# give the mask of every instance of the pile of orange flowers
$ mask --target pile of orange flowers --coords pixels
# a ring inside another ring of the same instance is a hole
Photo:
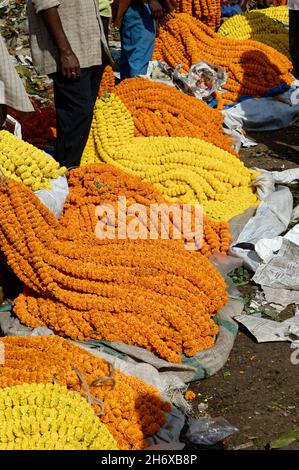
[[[288,0],[274,0],[274,6],[282,6],[287,5]]]
[[[87,165],[72,171],[68,182],[70,193],[64,207],[64,212],[60,219],[61,224],[70,229],[73,233],[84,232],[95,233],[98,218],[96,214],[96,208],[100,205],[108,205],[113,207],[115,211],[115,225],[117,230],[118,212],[118,196],[126,197],[127,223],[133,218],[129,208],[138,209],[132,204],[140,204],[147,209],[147,219],[146,228],[148,232],[151,226],[150,213],[151,204],[159,205],[166,204],[162,195],[149,183],[143,182],[137,177],[130,175],[111,165],[100,163],[95,164]],[[216,252],[227,253],[231,240],[228,223],[215,221],[203,216],[203,242],[200,250],[203,255],[209,256]],[[159,238],[161,238],[161,216],[158,230]],[[190,243],[195,240],[187,239],[184,241]],[[173,223],[173,214],[170,214],[171,223]],[[183,240],[183,232],[180,237]],[[194,223],[194,212],[192,216]],[[171,234],[174,229],[172,225]]]
[[[142,78],[134,78],[124,81],[118,85],[113,89],[113,93],[120,98],[130,112],[134,120],[135,130],[135,136],[142,136],[197,137],[202,139],[232,153],[236,153],[232,150],[232,140],[223,132],[223,115],[217,110],[213,109],[202,101],[187,95],[176,89],[162,83],[153,82]]]
[[[80,340],[99,339],[122,342],[143,347],[172,362],[180,363],[182,354],[191,356],[213,345],[218,329],[212,317],[227,301],[226,285],[221,276],[205,256],[185,250],[184,245],[176,240],[97,240],[93,234],[83,233],[74,233],[62,226],[42,204],[34,194],[16,181],[11,180],[2,183],[0,190],[0,246],[8,264],[20,280],[30,289],[19,296],[14,303],[14,311],[21,321],[30,327],[47,326],[59,334]]]
[[[185,13],[201,21],[208,26],[215,30],[220,26],[221,16],[221,0],[177,0],[177,11],[180,13]]]
[[[183,69],[186,73],[192,65],[202,60],[224,68],[228,75],[228,82],[223,86],[227,91],[221,95],[222,106],[236,102],[241,96],[261,96],[269,90],[283,84],[291,84],[293,80],[291,73],[292,66],[289,59],[274,49],[263,44],[248,40],[234,40],[219,36],[202,23],[187,14],[175,14],[161,27],[159,36],[156,41],[154,56],[155,59],[167,62],[170,66],[175,67],[179,64],[183,64]]]
[[[42,108],[36,105],[35,106],[35,111],[32,113],[21,114],[14,111],[10,113],[21,123],[22,129],[22,136],[23,140],[39,148],[43,148],[46,142],[56,139],[56,120],[55,109],[50,107],[46,107]]]
[[[108,363],[69,341],[53,336],[47,337],[12,337],[0,338],[5,347],[5,364],[0,366],[0,388],[9,387],[21,384],[52,383],[54,379],[58,385],[63,385],[73,391],[80,392],[84,397],[88,398],[86,389],[79,375],[86,380],[91,396],[103,403],[103,415],[99,418],[110,430],[117,442],[120,449],[141,449],[147,446],[146,438],[154,435],[165,423],[166,419],[164,413],[170,411],[170,405],[162,400],[156,388],[150,387],[140,380],[134,377],[124,375],[118,370],[114,371]],[[94,409],[99,415],[102,410],[99,404],[94,404]]]

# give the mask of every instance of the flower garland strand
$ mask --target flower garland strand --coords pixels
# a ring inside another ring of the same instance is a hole
[[[271,17],[271,14],[267,14],[267,9],[263,10],[253,10],[247,13],[239,14],[232,17],[223,23],[218,32],[221,36],[232,39],[243,40],[251,39],[265,44],[272,47],[286,56],[290,58],[289,47],[289,39],[288,32],[283,23],[282,23]]]
[[[65,174],[66,168],[60,167],[58,162],[48,156],[43,152],[32,145],[25,142],[6,131],[0,131],[0,168],[3,175],[21,182],[33,191],[37,191],[41,189],[51,189],[50,179],[55,179]]]
[[[134,119],[135,131],[135,136],[196,137],[202,139],[236,155],[232,148],[233,143],[230,137],[224,133],[223,126],[223,115],[217,110],[210,107],[202,101],[194,97],[189,96],[176,89],[162,83],[153,82],[142,78],[132,78],[122,82],[113,89],[113,93],[120,98]]]
[[[220,26],[221,16],[221,0],[177,0],[177,12],[182,13],[186,13],[195,18],[201,21],[208,26],[214,30]]]
[[[68,183],[70,192],[65,204],[63,214],[60,218],[60,223],[74,232],[86,231],[94,234],[98,220],[95,209],[99,206],[107,204],[115,208],[115,225],[118,230],[118,196],[125,196],[127,200],[127,206],[134,204],[142,204],[147,210],[147,217],[146,230],[149,231],[151,226],[150,209],[152,204],[158,205],[165,204],[165,200],[161,195],[151,184],[143,182],[138,178],[128,174],[108,164],[98,163],[87,165],[72,171]],[[206,256],[210,256],[215,252],[227,253],[232,239],[229,230],[228,223],[214,221],[204,216],[203,221],[203,241],[200,251]],[[159,220],[158,233],[160,240],[162,237],[162,229],[161,220]],[[173,215],[170,213],[170,231],[173,235]],[[127,224],[132,216],[127,214]],[[184,239],[190,243],[191,239]],[[182,232],[181,239],[184,240]]]

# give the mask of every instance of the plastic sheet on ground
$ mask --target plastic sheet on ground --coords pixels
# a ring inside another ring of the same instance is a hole
[[[164,62],[158,61],[151,61],[148,67],[147,74],[143,77],[150,80],[164,83],[171,86],[175,86],[183,92],[189,95],[205,101],[209,103],[214,100],[214,94],[217,90],[221,90],[221,86],[225,84],[227,80],[227,75],[223,68],[208,63],[204,61],[201,61],[191,66],[188,74],[182,74],[179,72],[182,67],[181,63],[174,69]]]
[[[275,192],[276,184],[285,183],[289,184],[299,179],[299,168],[279,172],[264,172],[258,180],[260,196],[263,200],[252,217],[250,217],[250,211],[231,220],[230,224],[234,238],[229,254],[242,259],[244,266],[256,272],[252,280],[262,287],[267,302],[285,307],[292,303],[299,304],[299,224],[294,226],[291,230],[287,231],[289,225],[294,215],[293,208],[293,199],[290,189],[285,186],[278,186]]]
[[[237,256],[243,260],[244,266],[254,271],[258,268],[262,261],[255,250],[255,245],[263,239],[271,239],[283,233],[287,228],[291,219],[293,207],[293,200],[291,192],[287,187],[280,186],[275,192],[270,193],[261,203],[258,207],[254,216],[250,218],[244,227],[234,240],[230,250],[230,255]],[[240,220],[246,222],[246,217],[233,219],[230,224],[232,228],[236,223],[240,228]]]
[[[197,420],[189,420],[188,424],[189,428],[186,434],[186,436],[190,442],[199,445],[204,445],[209,446],[214,445],[221,441],[227,437],[238,431],[238,428],[232,425],[223,417],[213,418],[209,416],[205,416]]]
[[[242,143],[245,147],[253,145],[253,140],[245,138],[242,131],[272,131],[285,128],[296,123],[299,118],[299,82],[296,80],[290,89],[278,97],[254,98],[246,99],[222,111],[224,118],[224,123],[228,128],[240,133],[242,137]]]

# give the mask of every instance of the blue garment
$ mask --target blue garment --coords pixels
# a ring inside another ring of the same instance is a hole
[[[149,60],[151,62],[155,43],[156,31],[156,25],[151,12],[149,5],[143,3],[134,3],[129,7],[124,16],[120,33],[121,39],[120,75],[122,79],[134,77],[138,75],[145,75],[147,71]]]
[[[240,5],[228,4],[223,4],[221,8],[221,16],[224,17],[231,17],[238,14],[241,14],[243,11]]]

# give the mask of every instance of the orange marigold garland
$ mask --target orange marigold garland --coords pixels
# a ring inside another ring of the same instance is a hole
[[[227,302],[226,283],[205,256],[200,254],[186,251],[183,244],[170,240],[99,240],[87,233],[73,233],[63,227],[43,205],[33,193],[15,181],[8,181],[0,187],[0,246],[8,264],[23,283],[32,289],[18,298],[13,309],[22,322],[29,326],[46,325],[58,333],[77,339],[106,339],[110,341],[121,341],[146,348],[171,362],[180,362],[182,353],[192,357],[199,351],[212,346],[218,329],[211,317]]]
[[[72,343],[59,337],[51,336],[47,337],[9,337],[1,338],[5,348],[5,364],[0,366],[0,388],[9,387],[25,383],[52,383],[54,378],[58,385],[63,385],[73,391],[79,392],[86,397],[86,390],[76,370],[80,372],[88,384],[91,395],[104,403],[104,414],[100,419],[106,425],[117,441],[118,445],[121,449],[141,449],[147,446],[146,439],[154,434],[165,424],[166,420],[164,413],[170,411],[170,405],[162,400],[156,388],[148,386],[141,380],[134,377],[124,375],[119,370],[114,371],[107,362]],[[94,405],[95,412],[101,412],[100,405]]]
[[[142,78],[133,78],[124,81],[114,88],[113,93],[120,98],[130,112],[134,120],[135,130],[135,136],[142,136],[197,137],[207,141],[223,149],[235,154],[232,148],[232,141],[230,137],[224,133],[223,126],[223,115],[217,110],[213,109],[202,101],[187,95],[176,89],[162,83],[153,82]]]
[[[114,205],[116,216],[115,220],[117,229],[118,212],[118,208],[117,204],[119,196],[125,196],[127,201],[127,207],[133,204],[141,204],[148,209],[147,230],[150,228],[150,204],[166,204],[166,202],[160,193],[149,183],[142,182],[139,178],[128,174],[108,164],[97,163],[82,167],[72,171],[68,182],[70,193],[64,207],[64,212],[60,219],[61,224],[71,229],[74,234],[80,231],[86,231],[90,233],[94,233],[98,219],[96,215],[96,208],[101,204]],[[203,217],[203,244],[200,252],[206,256],[210,256],[215,252],[227,253],[231,240],[228,222],[222,222],[214,221],[205,216]],[[159,227],[159,238],[161,238],[161,224]],[[131,215],[127,215],[128,222]],[[173,233],[173,227],[170,232]],[[172,222],[172,215],[170,215]]]
[[[291,73],[292,66],[289,59],[274,49],[258,42],[247,40],[234,40],[221,37],[202,23],[184,13],[174,15],[161,27],[159,36],[156,41],[154,56],[155,59],[167,62],[170,66],[175,67],[179,64],[183,64],[183,69],[186,73],[191,65],[203,60],[224,68],[228,75],[228,82],[222,87],[227,90],[223,95],[223,105],[231,104],[243,96],[261,96],[269,90],[283,84],[291,84],[293,80]]]
[[[221,0],[177,0],[177,12],[182,13],[186,13],[195,18],[201,21],[205,24],[211,28],[215,30],[220,26],[221,18]]]
[[[99,97],[103,97],[105,93],[110,92],[112,91],[115,85],[115,78],[114,73],[112,67],[109,65],[105,67],[101,81],[99,93]]]

